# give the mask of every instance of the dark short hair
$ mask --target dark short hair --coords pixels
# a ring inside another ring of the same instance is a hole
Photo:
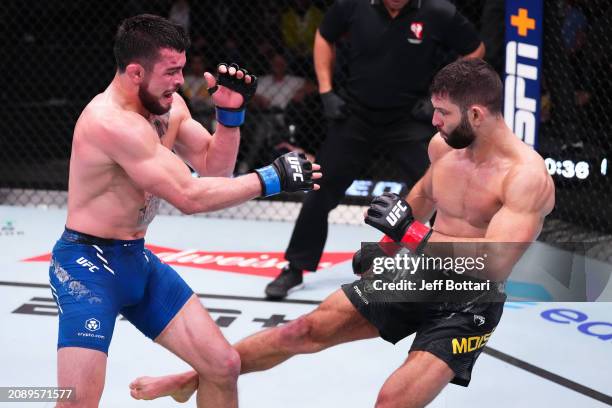
[[[492,113],[497,114],[501,114],[502,110],[502,104],[503,86],[500,77],[492,67],[486,62],[480,59],[461,59],[450,64],[441,69],[435,76],[430,87],[430,91],[431,95],[437,95],[448,96],[450,100],[464,110],[475,104],[483,105]]]
[[[127,65],[134,62],[150,67],[154,64],[158,57],[160,49],[167,48],[182,52],[189,48],[190,42],[189,38],[183,27],[159,16],[148,14],[143,14],[128,18],[122,21],[115,36],[114,53],[117,68],[120,72],[124,72]]]

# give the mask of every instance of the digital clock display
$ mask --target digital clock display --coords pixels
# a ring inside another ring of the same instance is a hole
[[[568,179],[572,179],[585,180],[596,174],[603,176],[607,176],[608,166],[608,159],[604,158],[600,160],[572,160],[566,159],[560,160],[549,157],[544,160],[548,171],[553,176],[559,176]]]

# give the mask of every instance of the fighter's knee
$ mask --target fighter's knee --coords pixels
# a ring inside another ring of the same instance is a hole
[[[233,348],[230,348],[227,353],[224,360],[221,363],[222,373],[225,378],[232,379],[237,379],[240,374],[241,368],[241,361],[239,353]]]
[[[197,370],[200,375],[209,381],[217,383],[234,383],[237,379],[240,373],[241,365],[240,354],[233,348],[228,346],[228,348],[219,353],[215,356],[214,361],[210,362],[201,368]]]
[[[280,329],[281,343],[285,346],[290,348],[295,351],[306,353],[313,353],[321,350],[322,348],[320,339],[317,338],[315,319],[317,319],[312,315],[317,311],[301,317],[287,324]]]
[[[307,316],[302,316],[297,319],[292,321],[285,325],[280,328],[280,332],[281,342],[283,345],[292,346],[294,343],[306,341],[310,335],[311,329],[311,324]]]

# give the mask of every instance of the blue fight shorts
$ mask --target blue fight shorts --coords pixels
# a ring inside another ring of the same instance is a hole
[[[53,249],[49,273],[51,290],[59,309],[58,349],[62,347],[80,347],[97,350],[107,353],[111,340],[117,315],[121,314],[150,339],[155,339],[169,323],[191,296],[193,292],[175,270],[163,263],[150,251],[144,247],[144,239],[134,240],[117,240],[100,238],[66,229]]]

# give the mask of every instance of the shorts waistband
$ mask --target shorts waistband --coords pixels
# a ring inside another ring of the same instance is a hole
[[[87,234],[76,231],[66,227],[61,237],[62,240],[74,243],[92,245],[110,246],[121,245],[144,245],[144,238],[132,240],[122,240],[114,239],[102,238]]]

